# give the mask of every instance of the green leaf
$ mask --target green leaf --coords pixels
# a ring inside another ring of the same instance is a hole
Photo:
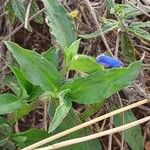
[[[52,33],[56,39],[56,42],[60,45],[62,49],[66,49],[65,48],[70,46],[76,39],[76,36],[74,26],[71,20],[71,19],[67,13],[67,12],[63,6],[56,0],[44,0],[43,3],[46,10],[46,14],[48,21],[49,22],[47,22],[50,27],[51,31],[51,35]]]
[[[32,3],[30,8],[30,12],[31,16],[35,14],[39,11],[39,8],[35,0],[32,0]],[[36,16],[35,17],[34,19],[36,23],[42,24],[44,20],[42,14],[40,14]]]
[[[15,19],[15,14],[12,7],[11,2],[11,0],[9,1],[8,2],[5,7],[5,10],[7,17],[11,24],[13,24]]]
[[[45,131],[39,129],[34,128],[27,130],[28,131],[18,133],[13,135],[12,139],[16,144],[19,148],[23,148],[35,143],[39,141],[48,137],[50,135]]]
[[[28,96],[23,93],[24,91],[18,82],[16,78],[16,77],[11,75],[11,76],[6,77],[3,81],[2,84],[3,85],[5,85],[11,89],[15,94],[16,95],[22,99],[26,99],[26,100],[31,102],[32,101],[34,100],[44,92],[39,86],[34,86],[31,84],[32,89],[31,87],[29,91],[28,89],[29,94],[28,92]]]
[[[56,110],[55,114],[51,122],[50,121],[49,130],[48,129],[49,133],[55,130],[66,116],[69,112],[71,108],[72,104],[70,100],[68,99],[63,98],[65,97],[66,93],[68,93],[68,90],[66,90],[62,91],[59,95],[59,97],[60,103]]]
[[[12,131],[10,126],[7,124],[1,124],[0,127],[0,146],[4,145],[9,139]]]
[[[10,115],[9,119],[9,123],[12,125],[17,121],[26,115],[30,112],[35,109],[35,108],[38,104],[38,101],[36,101],[38,100],[34,101],[28,104],[29,103],[23,103],[25,104],[21,106],[23,107],[19,107],[21,108],[15,112],[14,113]]]
[[[54,48],[53,47],[51,48],[45,52],[41,54],[43,55],[42,56],[46,59],[56,68],[58,68],[58,63],[59,65],[58,58],[58,51]]]
[[[142,28],[150,28],[150,21],[146,21],[148,22],[134,22],[129,25],[129,27],[133,27]]]
[[[11,0],[11,4],[14,12],[17,17],[18,17],[21,22],[24,22],[25,18],[26,8],[25,8],[22,0]]]
[[[83,121],[90,117],[91,117],[103,107],[106,102],[106,100],[104,100],[100,102],[95,104],[87,105],[85,111],[81,113],[83,114],[80,115],[80,119]]]
[[[132,44],[131,40],[127,34],[126,33],[122,33],[121,38],[121,45],[122,53],[126,60],[130,63],[134,62],[135,60],[135,50],[133,45]]]
[[[22,103],[22,101],[17,97],[12,94],[6,93],[8,94],[1,94],[0,97],[0,115],[5,114],[11,113],[15,111],[21,107]]]
[[[55,131],[50,134],[51,135],[55,135],[53,134],[59,133],[66,130],[79,124],[81,124],[81,122],[78,116],[73,110],[74,109],[71,109],[68,114],[64,119],[62,122]],[[82,143],[79,143],[75,145],[70,146],[65,148],[60,149],[63,150],[102,150],[101,145],[98,139],[96,139]],[[92,130],[88,127],[86,128],[80,129],[80,130],[67,135],[63,137],[58,139],[50,144],[55,143],[71,139],[81,137],[92,134]],[[57,106],[57,105],[56,101],[51,101],[50,107],[49,110],[49,114],[50,116],[54,116],[55,110]]]
[[[7,47],[12,53],[15,58],[20,65],[24,73],[27,78],[33,85],[40,86],[43,90],[52,92],[57,90],[61,84],[61,78],[59,73],[54,66],[43,57],[37,53],[20,47],[20,46],[12,42],[5,42],[5,43]]]
[[[4,81],[3,79],[2,85],[4,85],[10,88],[14,93],[16,95],[19,97],[20,96],[20,92],[21,88],[17,80],[14,76],[10,75],[12,76],[5,77]]]
[[[106,0],[107,7],[110,9],[114,7],[115,5],[115,4],[114,0]]]
[[[23,99],[25,99],[29,101],[33,101],[34,100],[43,93],[43,91],[39,86],[35,86],[30,83],[26,78],[24,75],[25,74],[21,71],[23,70],[21,70],[16,67],[12,66],[13,67],[10,67],[13,72],[15,75],[20,85],[20,94],[19,96]]]
[[[129,19],[135,17],[139,15],[142,15],[144,13],[139,10],[138,9],[136,5],[134,6],[136,7],[134,7],[130,5],[126,5],[128,6],[124,8],[125,19]],[[148,13],[150,12],[150,9],[147,7],[146,8],[145,6],[144,11]],[[142,7],[141,9],[143,9]],[[144,6],[144,5],[143,4],[143,6]]]
[[[112,19],[109,19],[101,18],[102,24],[102,29],[103,33],[107,33],[119,27],[119,26],[118,22]],[[100,32],[98,31],[94,32],[90,34],[80,35],[77,36],[82,38],[84,39],[87,39],[96,38],[100,36]]]
[[[28,93],[29,94],[32,88],[32,84],[28,81],[21,70],[14,66],[11,66],[10,68],[16,77],[18,81],[18,82],[20,85],[23,91],[22,95],[21,96],[23,95],[24,98],[28,98],[29,97]]]
[[[81,77],[76,79],[71,82],[65,84],[63,88],[64,89],[69,89],[72,91],[66,94],[66,96],[70,99],[79,103],[86,104],[90,104],[97,103],[109,97],[116,92],[120,90],[124,87],[128,86],[137,76],[141,69],[142,62],[141,60],[131,64],[130,66],[126,68],[106,69],[102,71],[98,71],[90,75],[85,77]]]
[[[142,29],[137,27],[132,26],[128,26],[130,27],[127,27],[128,31],[129,31],[138,37],[142,39],[150,41],[150,33],[145,30]]]
[[[82,39],[79,39],[74,42],[68,47],[64,49],[65,55],[65,59],[67,65],[70,61],[71,61],[74,56],[76,56],[79,48],[80,40]]]
[[[95,59],[89,56],[78,54],[80,55],[76,55],[75,58],[74,56],[71,62],[70,63],[69,68],[70,70],[74,70],[83,72],[87,73],[91,73],[105,69],[104,68],[103,66],[97,63]]]
[[[14,143],[10,140],[9,140],[1,147],[0,148],[0,149],[9,150],[16,150],[16,148],[15,143]]]
[[[135,126],[137,127],[134,127],[130,129],[124,131],[124,138],[125,140],[128,144],[132,150],[143,150],[144,148],[143,142],[142,135],[141,131],[140,126]],[[121,126],[123,123],[123,121],[125,125],[126,124],[131,122],[136,121],[136,119],[133,113],[131,112],[133,111],[128,111],[124,112],[124,117],[123,116],[122,114],[116,115],[113,117],[113,122],[116,127]],[[124,122],[123,119],[123,117],[124,118]]]

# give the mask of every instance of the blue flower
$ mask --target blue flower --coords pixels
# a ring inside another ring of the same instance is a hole
[[[114,57],[109,56],[105,54],[100,54],[102,55],[97,56],[96,60],[97,62],[98,63],[104,66],[105,67],[114,68],[118,68],[123,67],[123,62],[118,59]]]

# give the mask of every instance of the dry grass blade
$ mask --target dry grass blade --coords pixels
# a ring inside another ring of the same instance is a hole
[[[25,25],[24,26],[26,30],[28,27],[29,22],[28,21],[30,13],[31,3],[32,5],[32,0],[30,0],[27,6],[27,10],[25,16]]]
[[[150,100],[149,99],[145,99],[135,103],[122,108],[106,114],[102,116],[96,118],[86,122],[74,127],[64,131],[60,133],[54,135],[50,137],[36,143],[27,147],[22,149],[23,150],[32,150],[45,144],[55,140],[66,135],[76,131],[80,129],[84,128],[93,124],[100,121],[110,117],[116,115],[120,113],[131,109],[137,107],[146,103],[150,102]]]
[[[150,116],[143,118],[128,124],[124,125],[111,129],[98,133],[83,137],[69,140],[65,141],[49,146],[43,148],[35,149],[38,150],[52,150],[61,148],[71,145],[87,141],[100,137],[105,136],[111,134],[112,134],[126,130],[138,125],[150,120]]]
[[[92,16],[99,31],[104,44],[107,49],[112,56],[113,56],[113,55],[109,46],[103,32],[102,31],[101,24],[98,22],[97,17],[95,13],[93,8],[90,3],[89,0],[84,0],[86,4],[89,9]]]

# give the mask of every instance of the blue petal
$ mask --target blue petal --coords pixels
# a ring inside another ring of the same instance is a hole
[[[123,62],[116,58],[103,54],[99,55],[96,59],[97,63],[98,63],[106,67],[117,68],[119,68],[123,66]]]

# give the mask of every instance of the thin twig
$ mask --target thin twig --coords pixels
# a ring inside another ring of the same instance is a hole
[[[150,120],[150,116],[143,118],[133,122],[129,123],[125,125],[124,125],[111,129],[98,133],[83,137],[73,139],[65,141],[55,144],[42,148],[36,149],[37,150],[51,150],[58,149],[68,146],[79,143],[88,141],[94,139],[105,136],[111,134],[117,133],[128,129],[132,128],[145,122]]]
[[[109,141],[108,146],[108,150],[112,150],[112,138],[113,134],[109,134]],[[113,117],[114,116],[110,117],[110,129],[114,128],[113,127]]]
[[[44,103],[44,111],[43,124],[44,130],[47,131],[47,114],[48,112],[47,101],[42,102]]]
[[[120,30],[118,30],[117,33],[118,33],[117,36],[116,45],[114,55],[116,57],[118,57],[119,46],[120,36]]]
[[[38,147],[50,142],[55,140],[66,135],[81,129],[91,125],[95,123],[110,117],[116,115],[120,113],[128,110],[139,106],[144,104],[150,102],[150,100],[146,99],[135,103],[122,108],[106,114],[102,116],[96,118],[86,122],[74,127],[64,131],[60,133],[54,135],[38,142],[31,145],[27,147],[22,149],[23,150],[32,150]]]
[[[113,56],[113,55],[110,48],[104,35],[101,27],[101,23],[98,21],[95,13],[93,8],[90,3],[89,0],[84,0],[91,13],[92,16],[99,31],[102,39],[106,48],[112,56]]]
[[[124,144],[124,130],[121,134],[121,145],[120,150],[123,150]],[[117,91],[117,94],[121,108],[123,108],[123,106],[121,98],[119,93]],[[122,125],[126,124],[125,123],[125,119],[124,112],[121,113],[122,117]]]

